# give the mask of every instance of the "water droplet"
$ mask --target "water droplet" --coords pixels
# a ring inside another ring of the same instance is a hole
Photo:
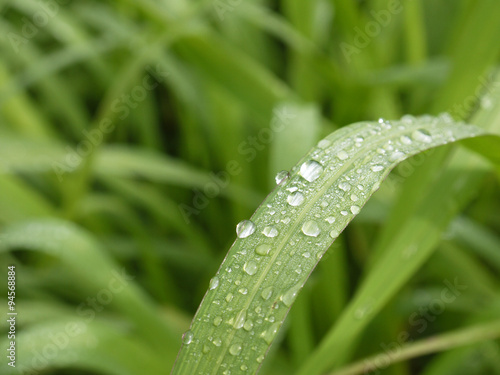
[[[351,185],[347,182],[342,182],[338,185],[340,189],[344,191],[348,191],[351,187]]]
[[[330,216],[332,217],[328,217],[325,219],[329,224],[333,224],[335,221],[336,220],[335,217]]]
[[[233,299],[233,295],[232,293],[228,293],[226,296],[225,300],[228,302],[229,302]]]
[[[244,264],[243,269],[248,275],[254,275],[257,271],[258,269],[257,264],[255,261],[251,260]]]
[[[348,212],[344,210],[343,210],[339,213],[342,213],[340,214],[344,216],[348,215]]]
[[[284,223],[284,224],[288,224],[291,220],[289,217],[286,217],[280,221]]]
[[[289,177],[289,175],[288,171],[284,170],[278,172],[275,177],[276,184],[278,185],[282,182]]]
[[[323,171],[323,167],[317,162],[313,160],[310,160],[303,163],[300,168],[300,175],[307,180],[307,181],[312,182],[318,178],[321,174]]]
[[[359,197],[355,194],[351,194],[351,195],[350,197],[353,202],[358,201],[359,199]]]
[[[412,141],[408,136],[404,135],[403,134],[400,138],[400,140],[403,144],[408,145],[409,145],[413,142]]]
[[[209,346],[205,344],[203,347],[203,353],[206,354],[210,351],[210,347]]]
[[[192,332],[189,330],[185,332],[182,337],[182,341],[184,345],[188,345],[193,342],[194,336],[193,332]]]
[[[263,338],[269,345],[272,342],[278,331],[280,326],[278,322],[273,324],[265,331],[261,333],[260,337]]]
[[[303,203],[304,199],[304,195],[301,192],[297,191],[295,192],[294,192],[287,197],[287,202],[292,206],[298,206]]]
[[[245,322],[247,313],[246,309],[242,309],[236,316],[233,325],[235,329],[239,329],[242,328]]]
[[[324,149],[330,146],[331,142],[329,140],[325,139],[321,140],[318,144],[318,147],[322,149]]]
[[[255,232],[255,225],[252,221],[248,220],[244,220],[239,223],[238,224],[236,228],[237,237],[241,238],[245,238],[249,236]]]
[[[392,162],[397,161],[404,158],[405,156],[404,152],[396,151],[390,155],[389,160]]]
[[[302,226],[302,231],[305,235],[313,237],[317,237],[320,233],[321,231],[316,222],[312,220],[308,221],[306,221]]]
[[[258,246],[257,246],[255,250],[255,252],[256,254],[264,256],[269,254],[270,250],[271,250],[271,246],[268,244],[262,244]]]
[[[421,142],[428,143],[432,142],[432,137],[429,132],[428,132],[424,129],[421,129],[413,131],[411,137],[415,140]]]
[[[209,285],[209,289],[212,290],[216,289],[218,287],[219,283],[219,278],[217,277],[215,277],[211,279]]]
[[[290,192],[294,192],[298,190],[298,187],[294,186],[292,187],[290,187],[286,189],[286,190]]]
[[[273,226],[266,226],[263,230],[262,232],[265,236],[270,238],[275,237],[279,234],[277,229]]]
[[[340,233],[339,232],[338,230],[332,230],[332,232],[331,230],[329,234],[330,236],[330,237],[334,239],[338,237]]]
[[[254,325],[253,321],[249,319],[244,323],[243,328],[247,331],[251,331]]]
[[[378,121],[379,124],[384,124],[385,123],[385,119],[383,118],[379,118]]]
[[[238,292],[244,295],[246,295],[248,292],[247,288],[242,288],[238,290]]]
[[[240,368],[242,371],[247,371],[248,369],[249,368],[245,365],[241,365]]]
[[[306,258],[310,258],[311,254],[308,252],[306,252],[301,255]]]
[[[375,172],[378,172],[384,169],[383,166],[379,165],[375,165],[371,167],[371,170]]]
[[[328,207],[329,203],[326,201],[322,201],[324,202],[321,202],[320,206],[323,208],[324,208]]]
[[[357,215],[360,211],[360,207],[355,205],[354,205],[350,207],[350,209],[352,213],[352,214]]]
[[[365,190],[364,189],[364,186],[360,184],[356,187],[361,191]]]
[[[264,300],[268,300],[272,295],[273,291],[273,288],[271,287],[267,287],[262,291],[261,296]]]
[[[222,340],[219,338],[215,338],[212,342],[215,346],[220,347],[222,344]]]
[[[242,349],[242,346],[239,344],[232,344],[229,349],[229,353],[234,356],[235,356],[239,355]]]
[[[258,363],[262,363],[264,359],[264,356],[262,355],[258,357],[257,356],[256,360]]]
[[[280,297],[281,301],[288,307],[290,307],[295,299],[302,286],[301,283],[298,283],[287,291],[287,292]]]
[[[222,321],[222,317],[218,316],[214,318],[213,322],[214,326],[218,326],[220,325]]]
[[[337,157],[341,160],[345,160],[348,159],[349,156],[346,151],[342,150],[341,151],[337,153]]]

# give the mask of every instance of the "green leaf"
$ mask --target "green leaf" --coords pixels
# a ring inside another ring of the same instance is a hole
[[[379,187],[381,182],[397,163],[421,151],[457,140],[485,134],[480,128],[459,123],[453,123],[448,116],[435,117],[425,116],[420,118],[406,117],[399,121],[362,122],[340,129],[321,141],[291,170],[290,174],[266,199],[249,221],[241,222],[237,228],[238,236],[215,277],[211,280],[209,289],[192,323],[190,331],[186,332],[173,374],[222,374],[226,371],[231,374],[256,373],[283,322],[291,305],[313,269],[331,244],[345,227],[359,212],[368,199]]]

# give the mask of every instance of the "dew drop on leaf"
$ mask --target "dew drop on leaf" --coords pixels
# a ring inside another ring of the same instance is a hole
[[[250,319],[249,319],[244,323],[243,328],[247,331],[251,331],[254,325],[253,321]]]
[[[311,220],[310,221],[306,221],[302,226],[302,231],[305,235],[313,237],[317,237],[320,233],[321,231],[318,225],[315,221]]]
[[[182,337],[182,341],[184,345],[188,345],[193,342],[194,337],[194,333],[189,330],[185,332]]]
[[[242,349],[242,346],[239,344],[232,344],[229,349],[229,353],[234,356],[236,356],[240,354]]]
[[[251,260],[244,264],[243,269],[248,275],[253,275],[257,272],[258,268],[257,264],[255,261]]]
[[[318,178],[321,174],[323,171],[323,167],[317,162],[313,160],[310,160],[303,163],[300,168],[300,175],[305,179],[310,182],[312,182]]]
[[[432,138],[430,134],[426,130],[422,129],[420,129],[412,132],[411,136],[414,140],[425,143],[429,143],[432,142]]]
[[[344,191],[348,191],[351,187],[351,185],[347,182],[342,182],[339,184],[339,188]]]
[[[222,321],[222,317],[218,316],[214,318],[213,323],[215,327],[216,325],[216,327],[220,325]]]
[[[350,207],[350,209],[352,213],[353,214],[357,215],[360,211],[360,207],[356,205],[354,205]]]
[[[278,172],[275,177],[276,184],[278,185],[282,182],[289,177],[289,172],[285,170],[281,170],[283,171]]]
[[[384,169],[383,166],[379,165],[375,165],[371,167],[371,170],[375,172],[378,172]]]
[[[324,149],[330,146],[331,142],[328,140],[324,139],[322,140],[318,143],[318,147],[322,149]]]
[[[219,283],[219,278],[217,277],[215,277],[211,279],[209,285],[209,289],[212,290],[216,289],[218,287]]]
[[[396,151],[390,155],[389,160],[392,162],[397,161],[405,157],[405,155],[404,153],[399,151]]]
[[[403,134],[400,138],[401,143],[406,144],[404,145],[409,145],[413,142],[412,141],[408,136],[404,135]]]
[[[284,294],[280,297],[280,298],[284,304],[288,307],[290,307],[295,299],[298,293],[301,288],[301,284],[299,283],[291,288]]]
[[[243,327],[246,319],[247,313],[246,309],[244,309],[239,312],[236,317],[233,325],[235,329],[239,329]]]
[[[270,345],[279,329],[279,323],[273,323],[268,329],[261,333],[260,337],[264,339]]]
[[[220,338],[217,338],[213,339],[212,343],[216,346],[219,347],[222,345],[222,340]]]
[[[262,256],[268,255],[271,249],[271,246],[268,244],[261,244],[257,246],[255,250],[255,253]]]
[[[226,296],[225,300],[227,301],[225,302],[229,302],[233,299],[233,295],[232,293],[228,293]]]
[[[271,287],[267,287],[262,291],[261,296],[264,300],[268,300],[272,295],[273,291],[273,288]]]
[[[262,232],[265,236],[270,238],[275,237],[279,234],[278,230],[273,226],[266,226],[263,230]]]
[[[326,221],[330,224],[333,224],[335,221],[336,220],[335,217],[331,216],[329,217],[328,217],[324,220]]]
[[[241,238],[245,238],[249,236],[255,232],[255,225],[252,221],[248,220],[244,220],[239,223],[238,224],[236,228],[237,237]]]
[[[349,156],[346,151],[342,150],[341,151],[337,153],[337,157],[341,160],[345,160],[348,159]]]
[[[262,355],[258,357],[257,356],[256,360],[258,363],[262,363],[264,359],[264,356]]]
[[[287,202],[292,206],[298,206],[303,203],[304,199],[304,195],[300,192],[299,191],[295,191],[287,197]]]
[[[336,238],[339,236],[339,231],[337,230],[331,230],[329,234],[331,238],[335,239]]]

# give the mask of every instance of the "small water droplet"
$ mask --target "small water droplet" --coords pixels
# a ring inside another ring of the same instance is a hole
[[[247,262],[244,264],[243,269],[248,275],[253,275],[257,272],[258,268],[257,264],[255,261],[251,260]]]
[[[359,197],[355,194],[351,194],[351,195],[350,197],[353,202],[358,201],[359,199]]]
[[[328,207],[329,203],[326,201],[322,201],[320,205],[323,209],[324,208]]]
[[[286,189],[286,190],[290,192],[294,192],[298,190],[298,187],[294,186],[292,187],[290,187]]]
[[[305,179],[310,182],[312,182],[318,178],[321,174],[323,171],[323,167],[317,162],[313,160],[310,160],[303,163],[300,168],[300,175]]]
[[[272,295],[273,291],[273,288],[271,287],[267,287],[262,291],[261,296],[264,300],[268,300]]]
[[[194,336],[193,332],[189,330],[185,332],[182,337],[182,341],[184,345],[188,345],[193,342]]]
[[[429,132],[424,129],[420,129],[412,132],[411,136],[414,140],[425,143],[429,143],[432,142],[432,137]]]
[[[229,349],[229,353],[234,356],[236,356],[240,354],[242,349],[242,346],[239,344],[232,344]]]
[[[412,140],[407,136],[406,135],[402,135],[400,138],[400,140],[403,144],[408,145],[412,144]]]
[[[212,290],[216,289],[218,287],[219,283],[219,278],[217,277],[215,277],[211,279],[209,285],[209,289]]]
[[[247,371],[248,369],[249,368],[245,365],[241,365],[240,368],[242,371]]]
[[[375,172],[378,172],[384,169],[383,166],[379,165],[375,165],[371,167],[371,170]]]
[[[406,115],[402,116],[401,120],[404,124],[409,125],[413,124],[415,117],[411,115]]]
[[[347,216],[348,214],[348,212],[344,210],[343,209],[340,213],[342,214],[340,215]]]
[[[335,221],[336,220],[335,217],[329,216],[331,217],[327,217],[325,220],[330,224],[333,224]]]
[[[262,233],[267,237],[271,238],[276,237],[279,233],[277,229],[273,226],[267,226],[263,229]]]
[[[258,357],[257,356],[256,360],[258,363],[262,363],[264,359],[264,356],[262,355]]]
[[[251,331],[254,325],[253,321],[249,319],[244,323],[243,328],[247,331]]]
[[[203,353],[206,354],[210,351],[210,347],[209,346],[205,344],[203,347]]]
[[[284,223],[284,224],[288,224],[291,220],[289,217],[286,217],[280,221]]]
[[[232,293],[228,293],[226,296],[225,300],[228,302],[229,302],[233,299],[233,295]]]
[[[237,237],[241,238],[245,238],[249,236],[255,232],[255,225],[252,221],[248,220],[244,220],[239,223],[238,224],[236,228]]]
[[[357,215],[360,211],[360,207],[355,205],[354,205],[350,207],[350,209],[352,213],[352,214]]]
[[[291,288],[284,294],[280,297],[281,301],[288,307],[290,307],[295,299],[302,286],[300,282]]]
[[[346,151],[342,150],[337,153],[337,157],[341,160],[345,160],[348,159],[349,156]]]
[[[222,317],[218,316],[214,318],[213,322],[214,326],[218,326],[220,325],[222,321]]]
[[[301,192],[297,191],[288,196],[287,198],[287,202],[292,206],[298,206],[302,204],[304,200],[305,199],[303,194]]]
[[[238,292],[244,295],[246,295],[248,292],[247,288],[242,288],[238,290]]]
[[[348,191],[351,187],[351,185],[347,182],[343,181],[345,182],[342,182],[338,185],[340,189],[344,191]]]
[[[331,142],[329,140],[325,139],[321,140],[318,144],[318,147],[322,149],[324,149],[330,146]]]
[[[361,191],[365,190],[364,189],[364,186],[360,184],[356,187]]]
[[[337,230],[331,230],[329,234],[331,238],[335,239],[336,238],[339,236],[339,231]]]
[[[308,252],[306,252],[301,255],[306,258],[310,258],[311,254]]]
[[[220,347],[222,344],[222,340],[219,338],[215,338],[212,342],[215,346]]]
[[[305,235],[313,237],[317,237],[320,233],[321,231],[318,225],[315,221],[311,220],[310,221],[306,221],[302,226],[302,231]]]
[[[255,252],[256,254],[264,256],[269,254],[270,250],[271,250],[271,246],[268,244],[262,244],[258,246],[257,246],[255,250]]]
[[[278,331],[280,326],[278,322],[273,324],[265,331],[261,333],[260,337],[263,338],[269,345],[272,342]]]
[[[244,325],[246,318],[247,313],[246,309],[242,309],[236,316],[233,325],[235,329],[241,329]]]
[[[284,170],[278,172],[275,177],[276,184],[278,185],[282,182],[289,177],[289,175],[288,171]]]
[[[404,152],[396,151],[390,155],[389,160],[392,162],[397,161],[404,158],[405,156]]]

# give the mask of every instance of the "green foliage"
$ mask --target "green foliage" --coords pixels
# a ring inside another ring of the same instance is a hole
[[[498,69],[500,13],[496,0],[423,0],[401,1],[301,0],[261,1],[65,1],[5,0],[0,5],[0,264],[4,276],[8,265],[16,264],[17,370],[0,361],[1,373],[46,374],[167,374],[173,367],[183,336],[234,238],[236,223],[253,217],[258,229],[252,236],[237,240],[218,273],[219,287],[208,292],[192,324],[193,342],[181,350],[175,372],[252,374],[263,358],[259,374],[350,374],[366,372],[369,358],[372,372],[387,375],[500,374],[498,330],[500,250],[499,148],[495,137],[478,137],[437,148],[430,148],[474,134],[500,134],[500,92]],[[271,218],[267,203],[286,202],[292,182],[304,181],[296,162],[317,157],[317,143],[328,135],[333,159],[323,165],[323,172],[287,223],[274,223],[279,235],[267,238],[274,251],[262,258],[254,276],[242,270]],[[398,144],[406,159],[389,174],[393,163],[401,161],[384,138],[364,134],[358,153],[347,149],[348,159],[336,156],[363,126],[377,127],[380,118],[397,119],[387,135],[404,125],[412,144]],[[304,244],[290,258],[291,240],[306,241],[301,229],[305,218],[319,222],[322,235],[342,229],[357,216],[328,249],[332,238],[326,235],[320,247]],[[347,209],[352,192],[327,193],[359,165],[368,181]],[[434,136],[430,144],[410,139],[411,133],[426,128]],[[255,301],[276,312],[259,326]],[[231,335],[245,342],[238,356],[220,354],[232,346]],[[455,120],[442,116],[434,129],[430,117],[401,117],[406,114],[435,116],[447,111]],[[362,156],[379,157],[384,169],[376,173]],[[1,350],[8,347],[6,319],[1,318]],[[274,176],[284,168],[291,175],[275,189]],[[7,306],[7,283],[0,283],[0,305]],[[191,371],[195,358],[210,358],[211,362]],[[356,216],[351,206],[362,207],[384,177],[379,189]],[[222,341],[205,349],[201,336]],[[268,300],[261,299],[262,290],[271,287],[274,291]],[[278,277],[273,272],[279,261],[286,271]],[[285,302],[296,298],[288,317]],[[232,284],[225,282],[232,261]],[[219,293],[221,305],[208,304]],[[215,362],[230,363],[232,368],[216,367]],[[223,319],[217,328],[212,321],[220,314]],[[460,121],[475,125],[473,134]],[[235,316],[248,305],[246,317]],[[450,285],[457,285],[451,302]]]

